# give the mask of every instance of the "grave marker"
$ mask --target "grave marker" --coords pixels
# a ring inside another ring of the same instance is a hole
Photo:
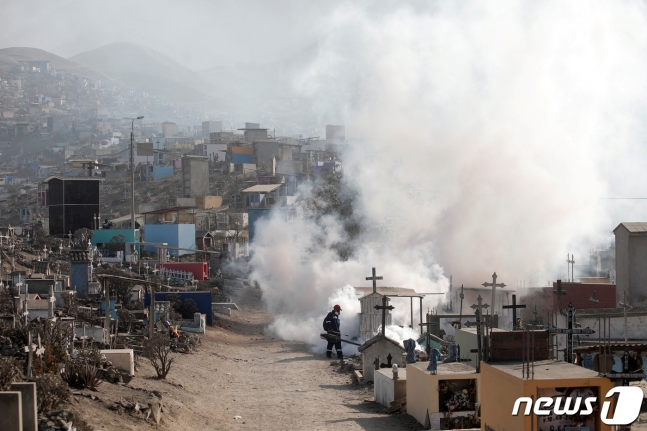
[[[373,293],[376,293],[376,287],[377,289],[376,282],[378,280],[383,280],[383,277],[381,276],[376,276],[376,268],[372,268],[372,276],[370,277],[366,277],[366,280],[372,280],[373,286]]]
[[[383,294],[382,301],[382,306],[377,305],[373,307],[377,310],[382,310],[382,337],[385,337],[386,315],[386,310],[393,310],[394,308],[395,307],[389,305],[389,306],[386,305],[387,301],[387,296]]]
[[[568,328],[550,328],[549,330],[551,334],[567,334],[567,345],[565,357],[565,362],[573,363],[573,334],[593,334],[596,332],[588,328],[574,329],[575,317],[575,310],[571,302],[567,308],[567,316]]]
[[[481,284],[485,287],[492,287],[492,306],[493,316],[495,313],[495,296],[496,292],[495,291],[496,287],[504,288],[506,285],[503,283],[496,284],[497,277],[496,271],[492,276],[493,281],[491,282],[493,283],[486,283],[488,282]]]
[[[553,291],[553,293],[557,295],[558,301],[558,306],[560,313],[562,309],[562,296],[566,295],[567,293],[566,291],[562,290],[562,285],[561,280],[557,280],[557,290]]]
[[[516,311],[517,309],[526,308],[526,305],[518,304],[516,302],[516,296],[514,293],[512,296],[512,305],[508,305],[501,307],[504,309],[512,309],[513,317],[513,331],[517,329],[518,329],[517,320],[517,315]]]
[[[15,391],[7,391],[5,392],[0,392],[0,411],[2,414],[3,431],[23,431],[22,406],[21,392]]]
[[[11,383],[11,391],[16,391],[21,393],[21,401],[22,421],[23,431],[38,431],[37,399],[36,387],[36,383],[32,382]]]
[[[461,302],[460,301],[459,320],[459,329],[463,328],[462,327],[462,316],[463,302],[464,296],[463,289],[463,285],[461,285],[461,290],[459,295]]]

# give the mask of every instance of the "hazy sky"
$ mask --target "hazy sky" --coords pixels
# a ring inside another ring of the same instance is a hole
[[[110,43],[128,41],[157,50],[193,69],[199,70],[218,65],[239,62],[266,62],[291,55],[316,41],[323,30],[320,19],[330,12],[341,1],[253,0],[134,0],[89,1],[85,0],[0,0],[0,48],[25,46],[43,49],[66,58]]]

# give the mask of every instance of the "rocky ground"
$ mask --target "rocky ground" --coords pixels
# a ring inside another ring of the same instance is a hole
[[[208,329],[196,354],[176,355],[176,360],[166,381],[156,379],[154,370],[146,359],[139,358],[135,378],[120,384],[102,383],[96,393],[88,390],[75,391],[69,410],[74,414],[76,426],[86,423],[94,430],[134,430],[149,429],[172,430],[228,430],[232,429],[305,430],[341,429],[346,430],[406,430],[423,428],[408,414],[387,415],[383,407],[373,402],[373,386],[357,386],[349,373],[321,355],[311,353],[303,343],[282,341],[265,334],[264,327],[273,320],[262,308],[259,290],[243,289],[233,299],[241,309],[230,316],[218,315],[218,323]],[[159,402],[162,407],[160,424],[156,424],[146,407]]]

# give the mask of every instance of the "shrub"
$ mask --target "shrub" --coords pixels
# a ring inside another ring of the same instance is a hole
[[[164,333],[155,333],[153,338],[148,340],[148,344],[144,350],[144,356],[149,359],[157,374],[158,379],[159,378],[165,379],[169,372],[172,364],[174,360],[171,356],[170,340],[168,334]]]
[[[64,363],[67,359],[68,356],[66,351],[58,344],[48,343],[45,346],[42,358],[34,360],[32,370],[34,374],[49,373],[53,373],[57,372],[59,365]]]
[[[129,333],[135,321],[135,315],[127,309],[123,308],[117,311],[118,321],[119,327],[123,329],[128,333]]]
[[[99,386],[102,382],[99,376],[100,371],[96,366],[85,363],[73,361],[71,361],[66,364],[65,368],[61,373],[61,377],[69,386],[83,387],[94,390]]]
[[[190,318],[192,319],[195,313],[199,311],[196,303],[192,298],[188,298],[181,302],[178,312],[182,314],[182,317],[186,319]]]
[[[23,374],[21,369],[21,365],[18,361],[13,358],[0,356],[0,391],[5,391],[9,390],[11,383],[18,382],[23,380]]]
[[[100,350],[95,347],[91,347],[83,349],[78,349],[77,354],[77,361],[97,367],[101,366],[104,361],[105,363],[105,356],[101,354]]]
[[[70,392],[68,384],[64,381],[59,374],[42,374],[34,377],[33,380],[35,381],[37,389],[37,393],[38,413],[45,413],[55,409],[61,404],[68,401],[70,396]]]

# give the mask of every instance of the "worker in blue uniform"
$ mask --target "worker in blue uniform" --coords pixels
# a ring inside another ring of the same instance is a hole
[[[334,344],[338,359],[343,359],[343,354],[341,345],[341,341],[339,338],[341,336],[340,329],[340,320],[339,315],[342,310],[339,305],[335,305],[332,311],[328,313],[324,320],[323,325],[324,330],[328,333],[337,337],[338,338],[337,342],[329,340],[327,345],[326,356],[331,359],[332,355],[332,348]]]

